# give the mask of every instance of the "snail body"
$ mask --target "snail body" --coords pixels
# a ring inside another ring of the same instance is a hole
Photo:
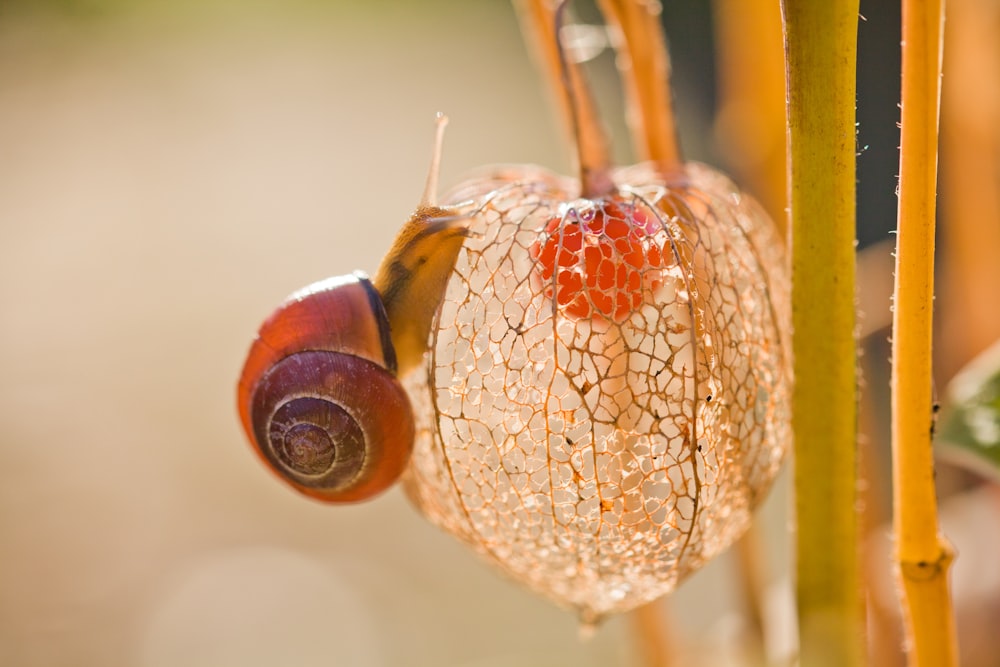
[[[442,208],[435,206],[420,206],[397,236],[394,244],[381,263],[374,280],[382,299],[391,330],[401,375],[411,371],[421,363],[427,350],[427,342],[433,320],[465,238],[467,218],[456,208]]]

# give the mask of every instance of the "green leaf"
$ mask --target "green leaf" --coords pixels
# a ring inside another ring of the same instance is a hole
[[[990,348],[975,359],[953,379],[948,389],[949,404],[947,413],[943,418],[939,441],[943,449],[942,453],[954,456],[962,463],[969,465],[995,478],[1000,480],[1000,340]]]

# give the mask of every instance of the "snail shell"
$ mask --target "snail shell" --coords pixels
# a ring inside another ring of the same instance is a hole
[[[254,447],[268,467],[299,492],[327,502],[354,502],[376,495],[392,484],[407,465],[414,437],[413,414],[406,394],[395,377],[396,359],[380,294],[362,273],[322,280],[295,293],[264,322],[249,352],[238,387],[238,403],[242,424]]]

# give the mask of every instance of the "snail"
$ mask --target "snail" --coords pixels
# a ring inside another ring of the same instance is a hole
[[[397,377],[420,364],[432,321],[465,235],[461,208],[436,206],[435,196],[445,118],[439,114],[434,154],[423,199],[384,258],[372,282],[361,272],[326,279],[295,292],[265,321],[251,347],[238,386],[238,409],[247,436],[264,463],[297,491],[325,502],[352,502],[368,499],[392,485],[407,466],[414,441],[414,420],[409,400]]]
[[[548,73],[577,150],[577,175],[567,178],[533,165],[508,165],[467,180],[435,203],[444,119],[439,120],[434,156],[422,202],[400,232],[372,280],[359,273],[320,282],[294,295],[260,328],[238,389],[245,431],[265,463],[296,490],[323,501],[348,502],[370,498],[402,476],[405,491],[420,513],[514,579],[560,605],[575,608],[586,625],[663,596],[740,537],[778,472],[790,437],[789,280],[782,242],[766,213],[727,178],[709,167],[682,161],[672,134],[663,39],[655,5],[639,0],[601,0],[600,7],[623,35],[616,47],[639,123],[633,133],[644,160],[630,167],[615,167],[585,79],[560,42],[566,2],[519,0],[518,7]]]

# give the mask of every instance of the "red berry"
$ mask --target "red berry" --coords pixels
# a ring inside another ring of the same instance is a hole
[[[616,198],[592,202],[593,207],[570,208],[563,215],[549,219],[541,236],[530,248],[531,257],[538,261],[538,275],[545,288],[545,295],[551,298],[555,290],[556,303],[565,314],[578,319],[602,319],[621,323],[644,302],[645,295],[660,286],[660,271],[664,266],[661,248],[662,224],[646,206]]]

